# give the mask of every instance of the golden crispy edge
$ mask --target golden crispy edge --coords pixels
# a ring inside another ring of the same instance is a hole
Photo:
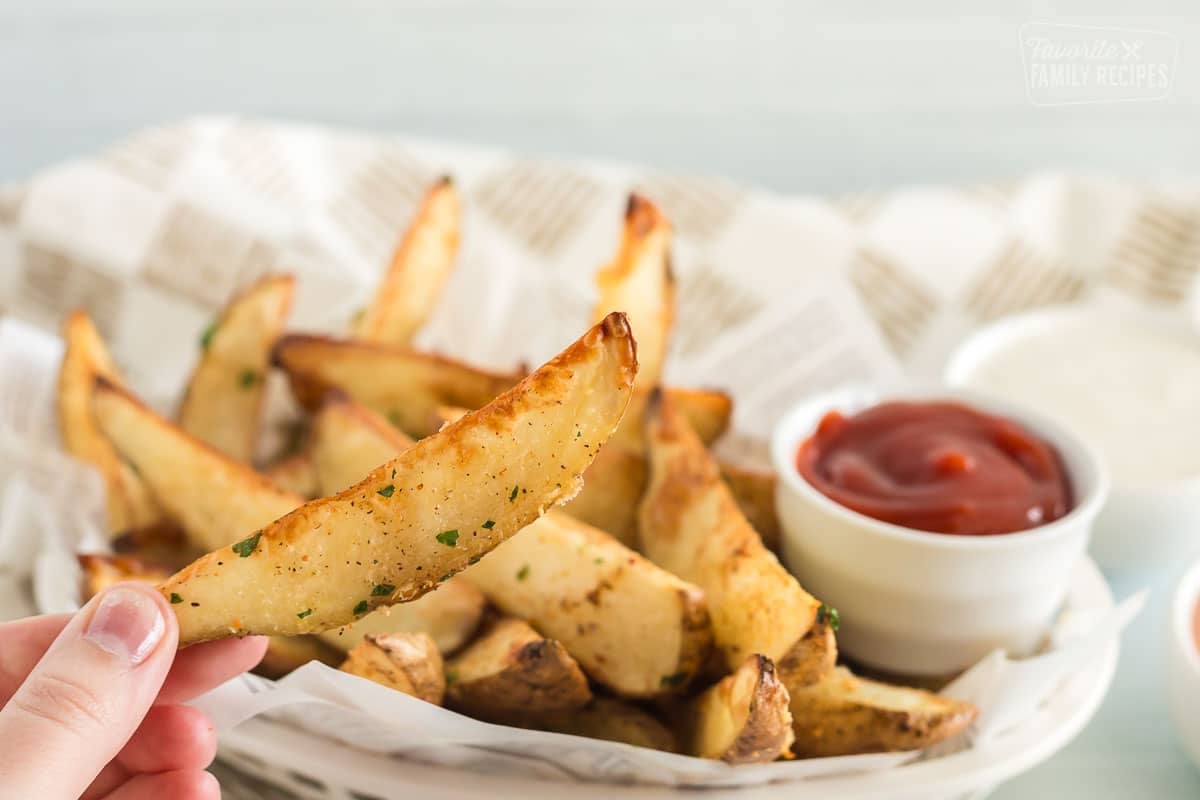
[[[116,450],[100,431],[92,415],[91,402],[95,377],[102,376],[120,384],[121,378],[103,341],[87,313],[77,308],[64,319],[62,330],[64,353],[57,380],[57,417],[64,447],[72,456],[93,466],[99,471],[105,484],[107,522],[110,533],[118,534],[127,530],[155,524],[161,517],[160,511],[138,476],[120,457]]]
[[[391,261],[372,300],[352,326],[354,336],[365,340],[407,344],[423,324],[438,299],[453,268],[459,245],[461,205],[456,188],[450,176],[442,176],[426,192],[417,210],[395,248]],[[440,251],[434,255],[441,262],[433,273],[414,274],[414,259],[429,257],[429,249],[418,249],[421,244],[429,244],[421,237],[433,237]],[[448,221],[439,217],[438,210],[449,210],[448,226],[443,229],[440,224]]]
[[[498,394],[515,386],[524,376],[519,372],[501,372],[482,369],[441,354],[415,350],[407,347],[368,341],[341,339],[330,336],[310,334],[286,334],[278,339],[271,355],[271,364],[286,373],[295,398],[306,410],[316,411],[330,389],[345,389],[321,374],[320,361],[365,355],[385,360],[408,361],[431,367],[438,374],[459,373],[495,387]],[[437,394],[437,387],[430,386],[430,392]],[[453,405],[454,401],[448,398],[443,403]]]
[[[624,314],[615,311],[544,365],[484,407],[462,417],[375,470],[361,483],[333,496],[308,502],[255,534],[256,548],[261,540],[287,548],[290,541],[310,530],[314,517],[339,504],[350,503],[372,488],[388,471],[419,471],[421,462],[432,449],[451,450],[458,448],[465,432],[475,427],[502,430],[519,414],[527,395],[553,394],[559,385],[569,381],[578,365],[589,362],[601,350],[614,360],[615,390],[627,403],[638,367],[635,341]],[[234,561],[236,554],[230,546],[207,554],[174,575],[159,588],[165,595],[194,578],[217,573],[224,560]],[[401,587],[388,597],[374,596],[365,601],[365,613],[380,606],[412,600],[435,588],[439,580],[432,573],[420,582]],[[247,635],[255,632],[238,625],[219,634],[198,635],[188,629],[181,618],[181,647],[215,638]],[[307,633],[336,628],[357,618],[347,611],[339,618],[326,621],[319,629],[311,623],[301,626],[288,620],[297,629],[277,632]],[[487,542],[487,548],[469,557],[481,556],[545,512],[547,506],[538,501],[536,510],[526,522]],[[552,504],[568,501],[578,487],[574,483],[570,488],[560,485],[560,496],[550,498]],[[446,575],[454,575],[469,565],[469,558],[461,558]],[[528,505],[529,498],[522,494],[518,508]],[[593,456],[601,442],[590,451]]]

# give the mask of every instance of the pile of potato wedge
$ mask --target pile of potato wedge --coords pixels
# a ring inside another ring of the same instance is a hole
[[[269,276],[242,290],[200,337],[198,361],[174,420],[164,419],[130,393],[85,311],[69,315],[58,395],[60,425],[67,451],[98,469],[107,485],[107,517],[113,553],[80,555],[86,599],[118,579],[153,581],[178,613],[182,645],[230,636],[267,635],[271,644],[258,672],[275,678],[313,660],[480,720],[591,737],[734,763],[924,748],[963,731],[977,715],[973,705],[860,677],[837,665],[837,612],[809,594],[778,561],[773,475],[718,462],[707,448],[728,427],[733,402],[722,391],[661,385],[675,305],[670,222],[648,198],[631,196],[616,253],[599,271],[592,328],[532,373],[485,369],[414,348],[412,342],[455,265],[462,211],[455,183],[443,178],[431,187],[405,231],[373,299],[339,338],[286,331],[295,282],[290,276]],[[280,371],[306,416],[303,443],[264,462],[257,460],[268,375]]]

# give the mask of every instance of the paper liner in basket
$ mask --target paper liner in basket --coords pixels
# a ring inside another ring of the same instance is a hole
[[[938,757],[967,747],[981,747],[1033,714],[1061,683],[1115,636],[1142,606],[1140,594],[1100,619],[1073,616],[1071,599],[1053,632],[1051,650],[1036,658],[1013,662],[995,652],[947,687],[945,694],[978,704],[981,718],[965,735],[938,747],[936,753],[879,754],[738,766],[560,734],[516,729],[482,723],[314,662],[275,683],[248,675],[230,682],[196,701],[224,730],[261,713],[359,748],[470,769],[583,780],[694,787],[741,786],[892,768],[914,758]],[[74,553],[100,547],[101,493],[95,476],[60,452],[54,430],[52,388],[61,347],[52,336],[8,320],[0,325],[0,444],[5,450],[5,495],[0,524],[0,548],[10,571],[33,568],[36,600],[43,612],[78,608],[78,576]],[[735,368],[737,351],[735,339],[711,356]]]

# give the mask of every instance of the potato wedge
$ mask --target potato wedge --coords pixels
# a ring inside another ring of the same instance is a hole
[[[481,591],[462,577],[455,577],[439,584],[436,589],[410,602],[378,609],[348,625],[316,634],[326,643],[344,652],[351,651],[365,636],[398,633],[424,633],[429,635],[443,654],[455,653],[473,637],[481,622],[487,607],[487,602]]]
[[[189,382],[179,410],[178,421],[181,428],[218,451],[238,461],[249,463],[253,460],[258,439],[270,352],[284,325],[292,303],[296,280],[291,275],[276,275],[263,278],[232,299],[217,320],[201,337],[201,356]]]
[[[495,620],[466,649],[446,663],[446,703],[448,707],[484,721],[507,722],[533,714],[564,711],[580,708],[592,700],[592,695],[582,670],[560,642],[542,636],[524,621],[509,617]]]
[[[234,544],[204,556],[162,584],[161,591],[183,599],[176,607],[183,644],[246,634],[299,634],[328,630],[351,622],[377,607],[417,599],[539,517],[550,506],[570,499],[578,491],[582,473],[618,424],[628,402],[636,369],[635,345],[624,315],[614,314],[485,408],[467,415],[371,472],[362,482],[334,496],[310,502]]]
[[[97,376],[102,376],[117,384],[121,381],[110,354],[86,312],[77,310],[70,313],[63,323],[64,355],[58,379],[57,416],[65,450],[75,458],[90,464],[99,471],[106,488],[107,529],[114,534],[156,524],[162,513],[137,473],[122,460],[112,445],[96,426],[91,407],[94,383]]]
[[[338,389],[381,415],[409,435],[420,438],[436,431],[433,420],[437,406],[446,405],[477,409],[514,386],[522,377],[517,373],[488,372],[440,355],[415,351],[405,347],[308,335],[286,335],[278,341],[273,354],[273,363],[286,372],[295,398],[308,410],[316,411],[330,389]]]
[[[353,648],[340,669],[436,705],[442,705],[446,689],[443,658],[432,638],[422,633],[397,633],[367,636]]]
[[[355,402],[343,393],[334,391],[328,394],[313,423],[311,452],[319,495],[330,495],[356,483],[372,470],[412,446],[413,440],[401,432],[372,410]]]
[[[584,486],[578,495],[563,508],[566,512],[585,523],[608,533],[624,545],[631,548],[636,546],[638,527],[638,505],[645,489],[647,472],[644,455],[614,441],[604,447],[584,475]]]
[[[729,670],[737,669],[750,654],[761,654],[778,663],[804,638],[815,622],[820,603],[807,593],[762,543],[758,535],[742,515],[714,460],[668,397],[656,395],[648,408],[646,427],[650,479],[640,507],[639,545],[642,552],[659,566],[699,586],[708,598],[716,643]]]
[[[276,462],[264,470],[264,475],[280,488],[307,499],[315,498],[320,494],[315,467],[311,452],[300,452]]]
[[[692,428],[706,445],[712,445],[728,428],[732,417],[733,407],[733,399],[727,394],[717,390],[674,387],[664,387],[663,391],[670,397],[673,404],[688,421]]]
[[[759,535],[763,543],[769,550],[778,553],[782,533],[775,506],[776,475],[770,470],[756,470],[723,462],[719,465],[721,473],[743,515]]]
[[[216,451],[156,414],[123,389],[101,377],[96,381],[93,404],[97,424],[125,459],[135,466],[166,513],[180,524],[191,542],[205,551],[221,548],[293,510],[304,502],[303,498],[276,486],[268,479],[245,464]]]
[[[857,677],[840,666],[815,685],[791,692],[790,705],[795,735],[794,752],[801,757],[818,757],[865,753],[924,749],[964,731],[978,715],[978,709],[971,704],[939,696],[924,690],[890,685]]]
[[[445,175],[429,189],[397,247],[373,299],[352,325],[352,335],[359,339],[407,346],[435,305],[454,266],[460,237],[460,201],[452,180]]]
[[[732,764],[769,763],[787,752],[793,740],[792,719],[789,709],[789,693],[777,676],[771,659],[755,654],[750,656],[732,673],[690,701],[682,717],[685,725],[686,753],[697,757],[722,760]]]
[[[787,651],[776,665],[776,671],[790,691],[811,685],[821,680],[831,672],[835,666],[838,654],[833,625],[818,613],[818,619],[802,639]]]
[[[169,577],[170,572],[162,567],[131,556],[99,554],[78,554],[77,559],[82,571],[81,590],[81,602],[85,603],[104,590],[116,583],[124,581],[136,581],[157,584]]]
[[[652,564],[602,531],[590,527],[557,510],[546,515],[469,569],[466,574],[504,613],[527,619],[541,634],[561,641],[592,679],[624,697],[642,698],[679,693],[704,664],[710,652],[712,635],[703,595],[697,588]]]
[[[268,640],[268,647],[261,661],[252,671],[260,676],[276,680],[312,661],[318,661],[332,667],[340,666],[345,656],[339,651],[322,642],[314,636],[270,636]]]
[[[611,697],[597,697],[589,704],[579,709],[551,714],[536,715],[514,723],[522,727],[538,729],[602,740],[611,741],[668,752],[679,753],[680,749],[675,734],[652,714],[633,704]]]
[[[660,383],[668,346],[668,338],[675,314],[675,284],[668,260],[672,226],[656,205],[637,193],[630,195],[626,208],[620,246],[613,260],[596,273],[598,296],[592,319],[597,321],[613,311],[625,312],[638,338],[639,360],[638,392],[647,392]]]

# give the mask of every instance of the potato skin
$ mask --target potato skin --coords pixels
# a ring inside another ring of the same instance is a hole
[[[815,623],[805,636],[783,655],[776,664],[776,669],[781,679],[790,691],[816,683],[828,675],[835,667],[838,652],[833,628],[825,621]]]
[[[923,690],[885,684],[857,677],[844,668],[838,668],[819,683],[791,693],[791,709],[795,736],[794,753],[801,757],[820,757],[877,752],[903,751],[927,748],[963,731],[978,716],[978,709],[970,704],[942,697]]]
[[[359,676],[436,705],[442,705],[446,687],[442,655],[431,638],[424,633],[399,633],[382,635],[369,635],[357,644],[340,667],[342,671]]]
[[[778,678],[771,659],[754,653],[735,671],[692,700],[682,718],[686,727],[689,753],[697,757],[722,760],[732,764],[769,763],[786,753],[793,739],[788,690]]]
[[[501,722],[520,719],[531,714],[572,710],[586,705],[592,698],[587,680],[579,666],[560,642],[543,637],[524,621],[504,617],[492,623],[475,642],[446,664],[448,706],[478,719]]]
[[[509,723],[525,727],[627,744],[672,753],[680,752],[679,742],[673,731],[652,714],[639,706],[613,697],[599,696],[586,706],[566,712],[536,715]]]
[[[438,430],[434,420],[438,406],[456,406],[477,410],[517,384],[523,378],[520,373],[489,372],[441,355],[413,350],[408,347],[314,335],[287,334],[278,340],[272,354],[272,363],[286,373],[294,396],[307,410],[317,411],[329,390],[338,389],[383,416],[406,433],[416,438],[427,436]]]

